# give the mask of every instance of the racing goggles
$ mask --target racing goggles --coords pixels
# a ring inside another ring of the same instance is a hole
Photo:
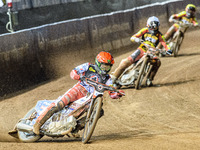
[[[197,10],[193,7],[189,7],[188,10],[195,12]]]
[[[158,30],[159,24],[159,22],[153,21],[149,27],[150,30]]]
[[[107,72],[111,70],[112,64],[109,64],[101,63],[101,69],[102,71],[106,71]]]
[[[195,11],[191,10],[188,10],[187,13],[188,14],[191,16],[195,16]]]

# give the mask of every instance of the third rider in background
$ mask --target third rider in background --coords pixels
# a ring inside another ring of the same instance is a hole
[[[191,23],[195,26],[198,26],[198,23],[195,17],[196,7],[196,6],[192,4],[188,4],[185,9],[186,10],[179,13],[180,14],[176,14],[172,15],[169,19],[169,22],[176,22],[178,21],[184,23]],[[172,25],[169,29],[164,36],[166,41],[171,38],[174,34],[180,27],[180,25],[176,23]],[[162,46],[163,45],[159,44],[158,48],[162,48]]]

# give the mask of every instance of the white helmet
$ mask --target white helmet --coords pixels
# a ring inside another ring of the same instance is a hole
[[[147,21],[147,27],[149,28],[150,32],[153,32],[154,34],[154,31],[158,31],[160,24],[160,22],[158,18],[154,16],[150,17],[149,17]]]

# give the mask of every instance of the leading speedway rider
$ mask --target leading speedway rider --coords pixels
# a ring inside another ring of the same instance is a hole
[[[111,78],[109,74],[108,73],[111,69],[112,65],[114,64],[114,60],[111,54],[107,52],[102,51],[97,55],[95,60],[95,64],[85,63],[81,65],[76,67],[71,71],[70,76],[71,78],[75,80],[79,80],[80,81],[76,84],[55,102],[51,103],[45,110],[37,119],[36,122],[33,127],[33,132],[38,135],[40,132],[39,130],[42,125],[56,112],[60,111],[62,109],[71,102],[75,101],[87,95],[88,92],[92,93],[94,91],[94,87],[91,86],[84,81],[80,80],[83,76],[104,84],[111,86],[112,86],[113,83]],[[109,92],[110,97],[114,99],[119,99],[122,95],[123,94],[120,94],[125,92],[121,90],[119,91],[122,93],[113,92]]]
[[[147,21],[147,27],[143,28],[138,32],[132,36],[130,40],[133,42],[137,42],[140,45],[135,52],[131,54],[128,58],[122,60],[119,65],[115,70],[111,76],[114,82],[117,80],[127,67],[141,59],[142,57],[147,51],[147,50],[143,43],[142,45],[141,42],[143,41],[153,47],[156,47],[160,41],[165,48],[169,55],[170,54],[173,52],[170,49],[170,48],[166,43],[164,38],[162,34],[159,30],[160,22],[158,18],[154,16],[151,17],[149,17]],[[153,67],[149,77],[147,80],[147,84],[148,86],[152,86],[153,85],[152,82],[161,64],[160,60],[157,58],[154,59],[157,60],[153,63]],[[142,39],[139,38],[142,37]]]

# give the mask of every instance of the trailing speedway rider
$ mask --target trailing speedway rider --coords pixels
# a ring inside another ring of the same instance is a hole
[[[112,74],[111,76],[114,82],[117,80],[127,67],[141,59],[142,57],[147,51],[146,46],[145,48],[144,44],[141,44],[141,41],[145,41],[143,42],[146,43],[152,46],[152,47],[156,47],[160,41],[165,48],[168,54],[171,54],[172,52],[170,49],[170,48],[166,43],[164,38],[162,34],[159,30],[160,23],[158,18],[154,16],[151,17],[149,17],[147,21],[147,27],[143,28],[138,32],[132,36],[130,40],[133,42],[136,42],[140,44],[140,45],[135,52],[130,55],[129,57],[122,60],[119,65]],[[156,60],[153,64],[152,62],[153,66],[152,70],[147,80],[147,84],[148,86],[152,86],[153,85],[152,82],[161,64],[160,60],[157,57]],[[139,38],[142,37],[141,39]]]
[[[198,26],[198,23],[195,16],[196,10],[196,6],[192,4],[188,4],[185,9],[185,11],[183,11],[177,14],[173,14],[169,19],[169,22],[180,21],[180,23],[191,23],[195,26]],[[174,34],[180,27],[180,25],[176,23],[174,23],[168,30],[165,34],[164,36],[166,41],[171,38]],[[159,43],[158,48],[162,48],[162,45],[160,44]]]
[[[114,64],[114,60],[111,54],[107,52],[102,51],[97,55],[95,60],[95,64],[85,63],[81,65],[76,67],[71,71],[70,76],[71,78],[75,80],[79,80],[80,81],[76,84],[55,102],[48,106],[44,112],[40,115],[36,121],[36,122],[33,127],[33,131],[36,135],[40,134],[39,130],[42,125],[56,112],[60,111],[62,109],[71,102],[75,101],[87,95],[88,92],[92,93],[94,91],[94,87],[91,86],[84,81],[80,80],[83,76],[104,84],[111,86],[113,85],[112,79],[108,73],[111,69],[112,65]],[[113,99],[117,99],[121,97],[122,95],[123,94],[120,94],[125,92],[121,90],[119,91],[122,93],[113,92],[109,92],[110,97]],[[80,130],[84,127],[83,125],[78,129]]]

